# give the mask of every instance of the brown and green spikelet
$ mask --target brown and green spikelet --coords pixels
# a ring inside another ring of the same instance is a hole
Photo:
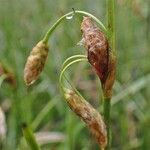
[[[30,85],[34,83],[34,81],[36,81],[38,79],[39,75],[42,71],[44,67],[45,62],[48,54],[48,46],[42,41],[41,41],[31,50],[33,51],[31,51],[26,63],[24,71],[24,80],[26,84],[26,85]]]
[[[99,77],[102,84],[102,88],[106,91],[103,92],[107,94],[103,96],[110,97],[111,97],[112,87],[114,83],[115,77],[115,64],[116,60],[114,54],[112,54],[112,53],[109,46],[108,41],[104,33],[93,23],[91,18],[89,17],[84,17],[84,18],[81,24],[81,30],[83,34],[81,42],[82,40],[83,45],[86,49],[88,54],[88,58],[89,62],[92,66],[96,72]]]
[[[74,92],[72,90],[66,89],[65,92],[65,97],[67,101],[67,103],[73,112],[77,115],[85,122],[92,134],[100,145],[102,147],[100,148],[105,148],[105,147],[107,144],[107,133],[104,121],[103,121],[102,117],[97,110],[93,108],[90,104],[79,96]]]

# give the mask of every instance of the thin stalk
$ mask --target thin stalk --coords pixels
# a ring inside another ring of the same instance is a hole
[[[107,34],[108,32],[108,37],[109,45],[113,53],[115,53],[115,0],[107,0],[107,26],[108,30]]]
[[[78,14],[80,14],[88,16],[95,20],[100,26],[103,31],[106,32],[106,29],[102,22],[97,18],[93,15],[87,12],[83,11],[76,10],[71,12],[70,12],[64,15],[58,19],[48,31],[45,35],[43,39],[43,42],[47,43],[50,36],[53,32],[55,29],[61,22],[62,21],[68,17],[70,17],[70,15],[72,19],[73,15]]]
[[[60,74],[59,81],[60,87],[61,85],[62,91],[64,89],[62,81],[62,78],[65,71],[68,67],[75,63],[83,61],[87,61],[87,59],[85,58],[80,58],[82,59],[77,59],[71,62],[65,66],[62,70]]]
[[[76,55],[68,58],[67,58],[65,62],[63,63],[61,72],[59,78],[59,84],[61,88],[61,89],[64,93],[65,89],[65,88],[63,84],[63,76],[65,79],[76,93],[77,94],[81,97],[83,98],[81,99],[84,99],[82,95],[80,93],[74,86],[67,78],[64,74],[67,69],[72,65],[78,62],[85,61],[87,61],[87,59],[83,54],[82,56],[80,55],[81,56]],[[73,60],[71,59],[75,58],[77,59]],[[72,60],[72,61],[68,63],[68,61],[70,61],[71,60]]]
[[[106,149],[109,150],[110,148],[110,116],[111,102],[110,104],[111,100],[110,98],[104,98],[104,120],[106,125],[107,135],[107,139],[108,143]]]
[[[63,69],[65,65],[66,67],[66,64],[69,64],[67,63],[73,60],[73,59],[82,58],[87,58],[87,56],[85,55],[74,55],[68,58],[63,62],[62,69]]]
[[[107,0],[107,25],[108,30],[107,34],[110,48],[113,53],[115,54],[115,15],[114,15],[115,13],[114,12],[115,0]],[[110,150],[111,145],[110,136],[110,118],[111,102],[111,98],[105,98],[104,96],[104,119],[106,126],[107,132],[107,136],[108,142],[106,148],[106,150]]]
[[[33,133],[29,127],[28,127],[26,123],[23,123],[22,127],[23,133],[24,136],[27,142],[31,149],[32,150],[40,150],[40,148],[37,143]]]

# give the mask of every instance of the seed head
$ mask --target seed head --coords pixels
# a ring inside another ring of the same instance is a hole
[[[79,96],[71,90],[67,89],[65,91],[65,97],[67,101],[67,103],[73,112],[78,116],[84,121],[95,138],[100,145],[102,149],[103,148],[107,145],[107,133],[105,125],[101,115],[100,115],[98,111],[91,106],[88,102],[84,100]]]
[[[48,53],[48,48],[46,44],[42,41],[41,41],[31,50],[33,51],[31,51],[26,63],[24,71],[24,80],[26,84],[26,85],[30,85],[32,84],[38,79],[39,75],[42,71],[44,67]]]
[[[92,66],[96,72],[99,77],[102,84],[103,90],[107,89],[111,91],[112,90],[112,86],[114,82],[114,77],[116,77],[111,75],[114,74],[115,70],[115,58],[111,52],[109,47],[107,38],[106,38],[104,33],[93,23],[90,17],[84,17],[84,18],[81,25],[81,30],[83,34],[82,37],[83,39],[81,40],[83,44],[83,45],[86,49],[88,54],[88,58],[89,62]],[[108,93],[108,91],[105,91],[105,93]],[[110,93],[109,95],[111,95]],[[110,81],[107,81],[108,80]],[[107,86],[109,87],[106,87]]]

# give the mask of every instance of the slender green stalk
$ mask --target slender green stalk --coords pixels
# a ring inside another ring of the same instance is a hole
[[[27,125],[25,122],[22,127],[23,133],[24,136],[29,146],[30,146],[31,150],[40,150],[40,148],[37,143],[35,138],[31,130]]]
[[[110,46],[112,51],[115,53],[115,0],[107,0],[107,22],[108,30],[107,34],[108,32],[108,36],[109,46]]]
[[[83,61],[87,61],[87,59],[85,58],[80,58],[82,59],[77,59],[71,62],[65,66],[62,70],[60,74],[59,81],[59,83],[63,91],[64,86],[63,88],[62,78],[65,71],[68,67],[75,63]]]
[[[107,135],[107,139],[108,143],[106,149],[109,150],[110,148],[110,116],[111,102],[110,104],[111,100],[110,98],[104,98],[104,120],[106,125]]]
[[[68,17],[71,17],[72,19],[73,15],[78,14],[86,15],[94,19],[100,26],[103,31],[106,32],[106,29],[102,22],[97,18],[91,14],[87,12],[83,11],[76,10],[71,12],[70,12],[64,15],[58,19],[48,31],[45,35],[43,39],[43,42],[47,43],[50,36],[53,32],[55,29],[61,22],[62,21]]]
[[[68,58],[63,62],[62,69],[63,69],[65,65],[66,67],[66,64],[69,64],[67,63],[73,60],[73,59],[82,58],[87,58],[87,56],[85,55],[74,55]]]
[[[67,69],[72,65],[78,62],[87,61],[87,57],[84,55],[76,55],[72,56],[66,59],[64,62],[62,66],[62,68],[59,78],[59,84],[61,88],[61,89],[64,93],[65,89],[65,88],[63,84],[63,76],[64,78],[69,84],[76,93],[77,94],[81,97],[83,98],[81,99],[84,99],[82,95],[80,93],[75,87],[67,78],[64,74]],[[74,59],[76,60],[73,60]]]
[[[107,0],[107,22],[108,30],[107,34],[110,48],[113,53],[115,53],[115,19],[114,10],[115,0]],[[110,118],[111,102],[111,98],[104,98],[104,120],[106,125],[107,133],[108,144],[107,145],[106,150],[110,150],[111,145],[110,136]]]

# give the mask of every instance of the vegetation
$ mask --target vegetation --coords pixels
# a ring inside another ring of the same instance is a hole
[[[60,70],[65,59],[73,55],[81,54],[85,55],[85,49],[77,44],[81,38],[80,25],[82,21],[83,17],[75,14],[72,19],[66,17],[63,21],[51,36],[49,41],[45,38],[49,46],[49,53],[44,70],[37,82],[26,88],[23,78],[23,71],[27,57],[32,47],[42,39],[49,28],[59,18],[67,12],[72,11],[72,7],[76,10],[83,10],[89,12],[106,24],[108,18],[114,26],[114,20],[109,19],[111,16],[106,17],[106,7],[110,11],[109,2],[94,0],[96,1],[72,1],[66,0],[58,1],[46,0],[42,1],[24,0],[18,1],[14,0],[10,1],[6,0],[0,2],[0,94],[0,118],[0,134],[0,149],[8,150],[25,149],[30,149],[23,137],[23,133],[29,144],[35,149],[39,149],[39,145],[44,150],[48,149],[73,150],[80,149],[84,150],[99,149],[99,146],[91,136],[91,134],[82,122],[72,112],[64,101],[63,93],[60,92],[59,81]],[[117,65],[116,80],[113,89],[113,96],[111,102],[110,121],[111,123],[111,149],[149,150],[150,146],[149,141],[150,137],[149,130],[150,118],[149,114],[150,100],[150,85],[149,53],[150,41],[149,29],[150,23],[150,12],[148,8],[148,2],[135,0],[131,1],[127,0],[118,0],[115,5],[116,35],[116,47],[115,45],[114,34],[110,32],[108,39],[113,50],[117,49]],[[104,90],[101,90],[100,83],[97,77],[91,67],[86,61],[72,66],[69,69],[65,74],[72,83],[89,103],[102,113],[103,111],[103,103],[102,99]],[[107,112],[109,104],[105,103],[104,115],[106,120],[110,119]],[[1,132],[4,127],[7,132]],[[35,133],[36,141],[35,139],[31,130]],[[66,81],[63,85],[69,85]],[[23,132],[22,131],[22,123],[23,125]]]

